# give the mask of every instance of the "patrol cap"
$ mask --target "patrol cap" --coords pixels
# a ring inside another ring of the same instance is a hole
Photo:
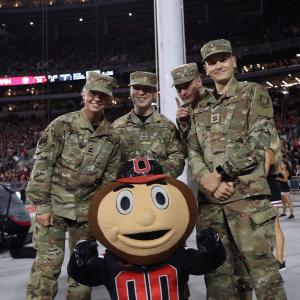
[[[115,181],[122,183],[140,183],[140,184],[166,178],[166,176],[163,171],[163,167],[159,163],[154,160],[150,160],[144,157],[138,157],[128,161],[122,165],[118,171],[116,176],[117,180]]]
[[[104,75],[94,71],[89,71],[88,73],[87,71],[86,81],[86,85],[85,83],[84,89],[90,91],[97,91],[102,92],[110,96],[113,96],[112,92],[113,86],[114,88],[116,84],[116,80],[114,78],[107,75]]]
[[[154,87],[156,88],[157,82],[157,77],[155,73],[148,72],[142,71],[136,71],[130,74],[130,82],[129,86],[140,85]]]
[[[196,63],[187,63],[189,64],[184,64],[179,66],[172,70],[171,69],[171,74],[173,81],[172,86],[188,82],[196,78],[199,74],[198,67]]]
[[[202,46],[201,51],[202,59],[203,61],[209,57],[210,56],[217,53],[221,53],[223,52],[232,54],[232,50],[230,41],[223,39],[216,39],[218,40],[213,40],[208,42],[204,45]]]

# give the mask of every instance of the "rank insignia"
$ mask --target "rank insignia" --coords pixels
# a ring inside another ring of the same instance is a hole
[[[220,114],[218,113],[214,114],[212,114],[211,117],[211,124],[216,123],[218,123],[220,120]]]

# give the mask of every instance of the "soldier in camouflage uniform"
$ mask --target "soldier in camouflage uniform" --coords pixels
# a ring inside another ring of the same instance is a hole
[[[196,63],[190,63],[188,64],[180,65],[171,71],[171,75],[173,80],[172,86],[174,86],[180,99],[176,98],[177,107],[178,109],[176,113],[176,119],[180,133],[181,133],[185,141],[190,130],[190,112],[200,100],[200,95],[206,88],[202,86],[202,81],[199,73],[198,68]],[[179,101],[182,100],[183,104]]]
[[[152,104],[156,96],[156,89],[157,79],[156,74],[148,72],[137,71],[130,74],[130,92],[134,107],[132,111],[116,120],[112,125],[121,138],[122,150],[122,161],[126,161],[134,158],[138,156],[143,156],[158,161],[163,167],[166,174],[172,177],[177,177],[182,173],[184,166],[184,160],[183,147],[180,140],[179,133],[174,124],[168,119],[153,109]]]
[[[207,90],[192,112],[191,121],[191,130],[188,137],[188,147],[189,165],[198,183],[199,191],[199,209],[198,230],[208,226],[216,228],[226,249],[227,255],[227,261],[215,271],[206,275],[205,280],[207,288],[207,298],[211,300],[222,299],[237,299],[237,291],[233,277],[235,270],[234,264],[236,255],[243,260],[247,270],[258,300],[286,299],[283,283],[272,250],[274,246],[274,219],[277,212],[272,208],[268,199],[270,194],[264,170],[264,157],[265,151],[270,143],[271,132],[273,125],[273,116],[272,101],[263,87],[255,83],[237,82],[234,76],[234,71],[236,67],[236,60],[232,53],[230,42],[226,40],[215,40],[207,43],[201,49],[205,70],[215,83],[215,89],[211,91]]]
[[[178,96],[184,102],[183,106],[176,98],[178,108],[176,115],[177,124],[183,140],[186,141],[186,140],[191,128],[191,124],[190,120],[192,112],[199,104],[204,94],[211,92],[213,91],[203,86],[196,62],[187,64],[181,65],[171,71],[171,75],[173,79],[173,85],[176,89]],[[237,254],[236,254],[234,265],[235,268],[234,279],[236,283],[237,295],[237,299],[242,300],[251,300],[253,292],[250,279],[244,263]],[[191,177],[191,173],[189,168],[188,177],[189,186],[192,186],[194,191],[198,190],[196,186],[197,184]],[[233,194],[233,190],[229,192]],[[201,209],[200,205],[199,209]]]
[[[82,92],[85,107],[79,111],[69,113],[59,117],[49,124],[39,140],[35,154],[36,159],[26,191],[28,199],[35,205],[37,212],[34,229],[34,244],[37,251],[37,256],[33,264],[28,284],[26,290],[26,300],[47,300],[54,299],[58,289],[57,282],[61,269],[64,257],[66,232],[69,232],[69,246],[72,250],[76,242],[83,239],[93,240],[87,222],[89,201],[93,194],[106,182],[113,181],[120,162],[119,139],[113,131],[111,127],[104,117],[104,109],[111,99],[112,95],[113,78],[90,71],[87,76],[87,81]],[[68,284],[67,299],[72,300],[91,299],[91,289],[76,282],[68,277]]]

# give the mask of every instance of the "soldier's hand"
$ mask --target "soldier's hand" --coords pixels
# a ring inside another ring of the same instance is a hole
[[[74,248],[74,253],[77,265],[80,267],[84,265],[87,265],[89,260],[93,257],[98,256],[97,245],[98,247],[97,242],[93,241],[82,240],[78,242],[77,242]]]
[[[232,196],[234,194],[235,190],[233,183],[234,182],[228,182],[222,181],[219,186],[215,192],[214,192],[213,196],[217,199],[222,200],[226,200]]]
[[[48,227],[48,226],[52,226],[53,224],[53,214],[51,213],[45,213],[43,214],[37,214],[36,217],[37,222],[43,226]]]
[[[184,127],[188,126],[188,123],[190,119],[190,113],[188,108],[181,105],[180,101],[176,96],[175,100],[176,100],[178,111],[177,109],[176,115],[176,119],[179,124],[179,125]]]
[[[221,182],[221,175],[215,171],[213,172],[208,174],[203,177],[200,181],[200,183],[205,190],[212,194],[216,191],[219,186]]]
[[[221,242],[218,233],[212,228],[205,228],[207,229],[203,229],[197,233],[196,237],[196,241],[198,250],[202,253],[212,252],[216,250],[217,250],[219,243]]]

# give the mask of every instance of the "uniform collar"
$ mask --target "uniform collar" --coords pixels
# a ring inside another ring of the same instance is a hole
[[[146,124],[155,122],[155,123],[160,121],[159,114],[156,110],[153,110],[153,112],[145,122],[145,123],[142,122],[135,113],[133,109],[128,115],[128,119],[127,117],[128,122],[130,122],[136,124]]]
[[[236,95],[237,88],[238,86],[238,82],[236,78],[234,77],[230,83],[227,87],[224,94],[219,98],[223,99],[232,97]],[[215,88],[214,91],[215,92],[216,92]]]
[[[103,119],[97,129],[94,131],[93,136],[94,136],[111,135],[111,126],[110,124],[104,116]]]
[[[110,124],[104,116],[100,124],[96,130],[93,129],[92,125],[88,119],[84,108],[83,107],[80,111],[80,116],[79,120],[80,128],[83,129],[88,129],[92,132],[93,132],[92,136],[110,135]]]
[[[79,125],[81,129],[88,129],[92,131],[93,131],[92,125],[91,124],[87,117],[85,110],[85,108],[82,108],[80,111]]]
[[[205,99],[209,102],[214,102],[213,90],[205,87],[201,87],[203,88],[199,90],[200,97],[200,101],[204,99]]]
[[[216,101],[215,96],[214,98],[213,90],[210,89],[205,87],[201,87],[203,88],[199,89],[200,100],[196,103],[195,107],[201,107],[201,108],[205,107],[210,103],[215,103]]]

